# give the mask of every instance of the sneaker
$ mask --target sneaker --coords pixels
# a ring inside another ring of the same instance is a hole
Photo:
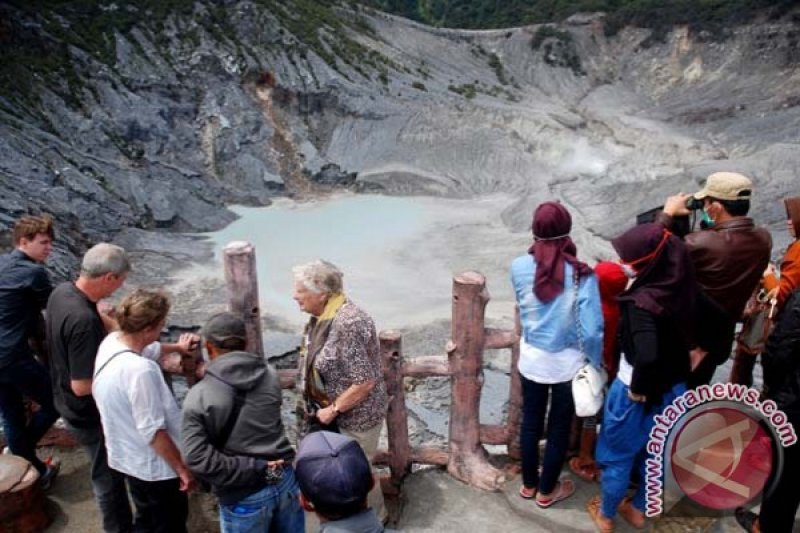
[[[51,487],[54,480],[58,475],[60,468],[60,461],[49,456],[44,462],[46,466],[46,471],[39,477],[39,483],[43,491],[48,491]]]

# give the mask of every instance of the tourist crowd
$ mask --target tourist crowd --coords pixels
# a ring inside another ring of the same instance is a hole
[[[282,400],[280,374],[260,355],[247,351],[248,331],[242,318],[228,312],[211,316],[199,334],[184,334],[174,343],[160,342],[171,304],[164,291],[136,288],[113,307],[103,302],[123,286],[132,264],[123,248],[103,242],[86,250],[77,279],[53,287],[44,265],[53,248],[54,224],[48,216],[23,216],[13,230],[14,251],[0,257],[0,411],[9,452],[27,459],[39,474],[39,486],[48,491],[59,471],[58,459],[37,457],[36,444],[59,416],[89,457],[91,484],[106,532],[186,532],[189,492],[201,488],[212,491],[218,501],[221,530],[225,532],[305,532],[306,512],[315,513],[324,532],[381,532],[389,517],[370,461],[378,446],[388,401],[375,325],[369,315],[345,295],[341,270],[320,259],[294,268],[294,300],[310,318],[301,344],[297,449],[288,439],[281,416]],[[637,529],[645,526],[646,447],[657,416],[685,391],[708,383],[736,345],[731,381],[749,385],[758,354],[763,364],[763,398],[773,400],[796,428],[800,426],[800,244],[793,239],[778,269],[770,263],[772,237],[748,217],[753,186],[749,179],[735,172],[710,174],[700,192],[671,196],[654,220],[636,225],[611,241],[618,259],[590,265],[581,258],[570,236],[573,218],[561,202],[544,202],[533,211],[531,248],[511,263],[511,281],[519,309],[520,352],[518,365],[523,399],[520,435],[522,479],[518,495],[545,510],[573,496],[577,482],[562,474],[564,464],[585,483],[599,481],[599,494],[588,502],[587,511],[599,532],[613,532],[618,515]],[[800,497],[780,470],[763,495],[758,515],[742,507],[735,514],[746,531],[791,532]],[[603,407],[577,418],[573,379],[584,372],[608,378]],[[179,408],[164,374],[204,352],[207,356],[198,366],[198,379]],[[800,472],[800,447],[787,446],[777,467],[785,474]],[[786,200],[790,236],[800,232],[800,198]],[[703,221],[695,232],[685,220],[699,214]],[[737,323],[745,322],[737,338]]]

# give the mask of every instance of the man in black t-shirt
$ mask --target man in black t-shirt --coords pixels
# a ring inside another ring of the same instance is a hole
[[[54,235],[53,224],[49,217],[25,216],[16,221],[13,232],[15,250],[0,257],[0,412],[9,450],[29,461],[39,473],[41,486],[47,490],[58,472],[58,463],[47,464],[38,458],[35,450],[36,444],[58,418],[58,414],[54,406],[50,380],[46,367],[35,359],[28,341],[36,335],[41,318],[41,313],[52,290],[52,284],[43,264],[51,253]],[[28,419],[24,402],[27,397],[41,407]]]
[[[113,294],[124,282],[130,267],[129,259],[121,247],[101,242],[91,248],[83,257],[80,276],[74,283],[69,282],[61,284],[52,292],[47,305],[47,331],[55,405],[72,433],[88,453],[91,461],[91,479],[94,493],[102,515],[104,532],[126,532],[132,529],[132,515],[123,476],[108,467],[99,413],[91,394],[95,359],[99,345],[105,337],[113,319],[98,312],[97,303]]]

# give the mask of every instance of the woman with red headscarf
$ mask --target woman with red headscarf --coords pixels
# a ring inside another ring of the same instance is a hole
[[[570,496],[575,490],[573,482],[567,479],[559,480],[567,449],[571,421],[575,413],[570,381],[586,360],[599,367],[601,360],[603,324],[597,280],[590,267],[576,258],[576,247],[569,235],[572,225],[570,214],[559,202],[547,202],[538,206],[534,213],[532,227],[534,242],[526,254],[514,260],[511,267],[511,278],[520,312],[521,337],[518,370],[521,376],[523,395],[523,409],[521,429],[522,467],[523,484],[519,491],[521,498],[534,499],[539,507],[546,508]],[[547,441],[541,471],[539,473],[539,444],[549,400],[550,405],[546,436]]]
[[[606,402],[596,455],[603,472],[601,482],[602,496],[593,498],[588,504],[588,511],[600,531],[606,533],[614,531],[614,517],[618,513],[636,528],[644,527],[645,522],[645,483],[641,482],[633,498],[625,498],[633,469],[638,468],[642,480],[646,479],[644,469],[647,440],[656,416],[679,395],[685,392],[690,369],[689,342],[692,337],[693,318],[688,310],[693,309],[697,291],[693,267],[685,244],[658,223],[638,225],[612,241],[624,267],[636,280],[618,299],[621,311],[619,336],[621,353],[617,375],[610,388]]]

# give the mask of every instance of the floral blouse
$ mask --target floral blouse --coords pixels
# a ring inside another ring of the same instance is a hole
[[[317,356],[314,365],[322,377],[328,396],[333,400],[354,384],[361,384],[371,380],[377,380],[376,384],[366,399],[347,412],[342,412],[337,418],[337,422],[340,427],[352,431],[366,431],[381,423],[385,417],[388,400],[383,374],[383,366],[381,361],[378,337],[373,320],[362,310],[348,300],[339,310],[333,320],[331,330],[323,347]]]

